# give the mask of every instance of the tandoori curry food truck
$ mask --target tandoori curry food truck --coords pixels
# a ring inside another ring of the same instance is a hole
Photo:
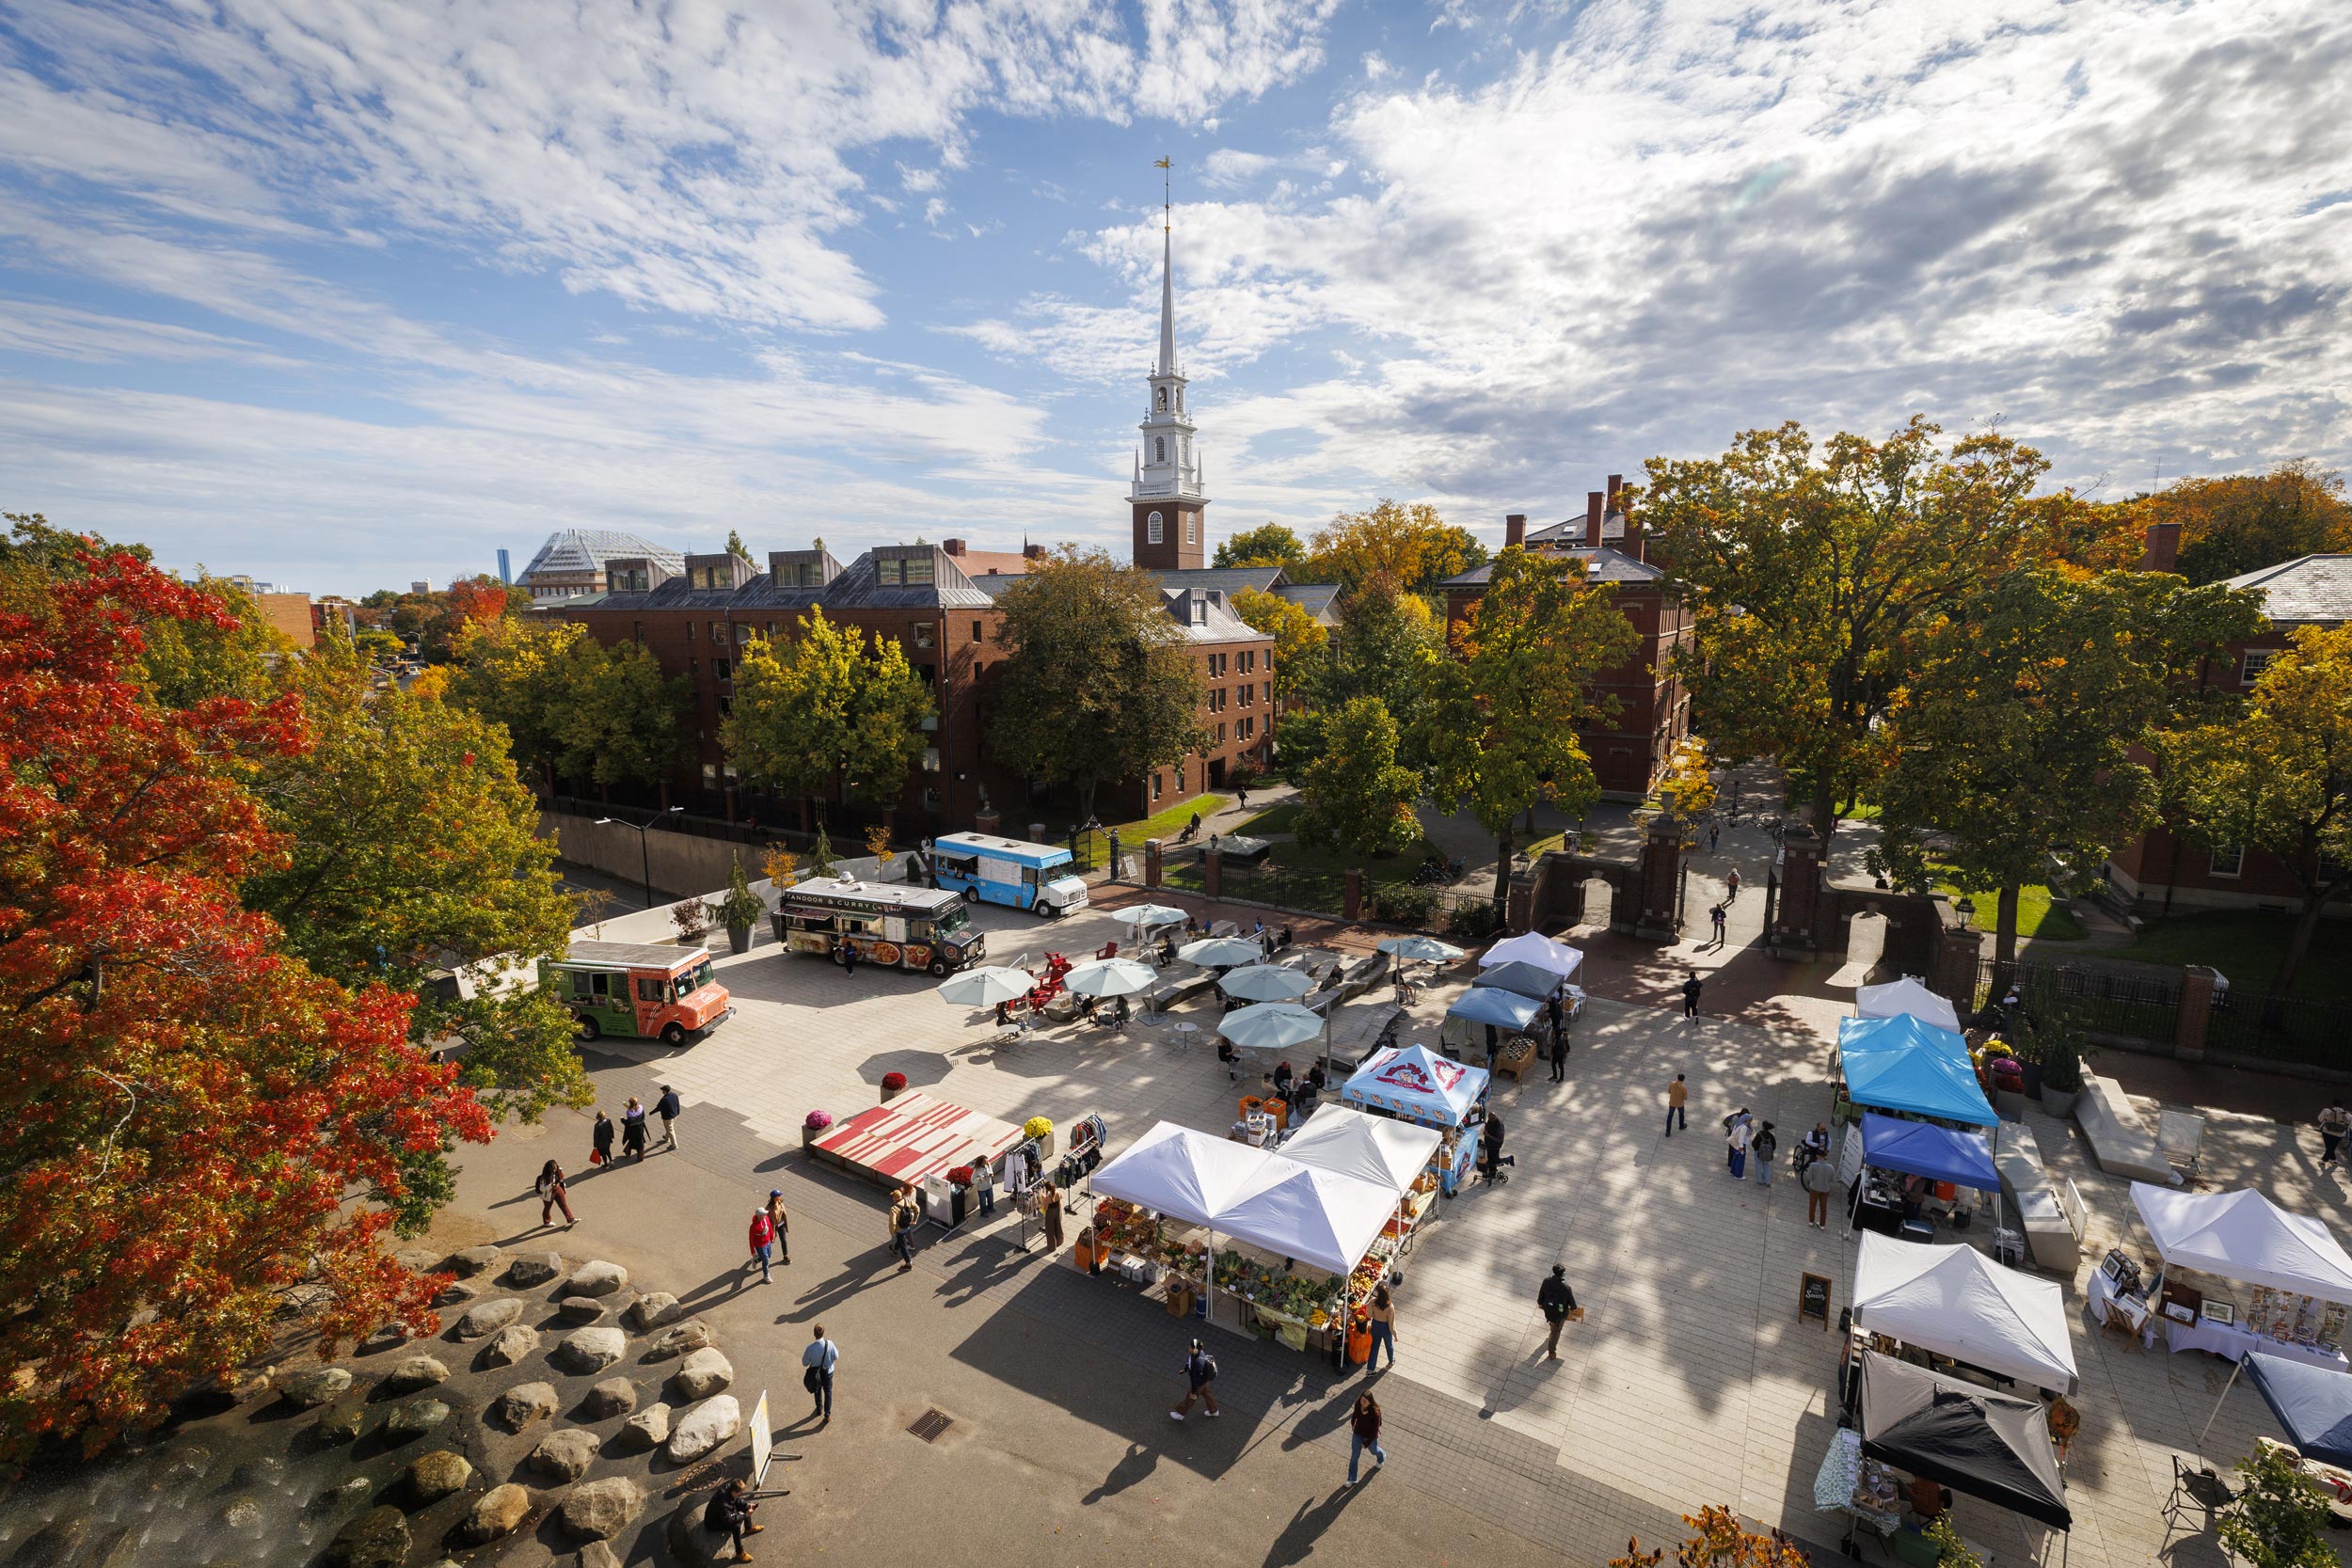
[[[985,956],[985,934],[972,928],[962,898],[953,891],[903,884],[878,884],[834,878],[814,878],[784,889],[771,918],[778,942],[792,953],[829,958],[843,964],[853,948],[860,961],[945,975],[980,961]]]
[[[933,879],[941,889],[955,889],[964,896],[1059,917],[1088,907],[1089,899],[1086,880],[1067,870],[1074,862],[1068,848],[979,833],[943,834],[930,842]]]
[[[730,995],[713,977],[712,956],[707,950],[655,944],[575,940],[564,958],[543,958],[539,964],[540,988],[560,996],[571,1012],[581,1037],[656,1037],[673,1048],[716,1025],[733,1013]]]

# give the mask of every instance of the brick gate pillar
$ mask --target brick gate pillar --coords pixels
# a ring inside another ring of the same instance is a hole
[[[1827,910],[1822,863],[1825,847],[1810,823],[1791,822],[1784,832],[1777,902],[1772,926],[1765,935],[1770,956],[1788,958],[1811,958],[1820,952],[1820,931]]]
[[[1162,841],[1156,838],[1146,840],[1144,847],[1144,885],[1148,888],[1157,888],[1163,885],[1164,869]]]
[[[1534,929],[1536,918],[1536,897],[1538,879],[1534,867],[1525,871],[1514,871],[1507,882],[1503,924],[1505,934],[1518,934]]]
[[[2175,1057],[2190,1060],[2203,1060],[2215,989],[2213,971],[2197,966],[2186,966],[2177,1006],[2173,1043]]]
[[[1364,876],[1361,867],[1349,867],[1343,871],[1343,918],[1351,924],[1361,919],[1363,902]]]
[[[1644,843],[1639,873],[1639,902],[1634,935],[1643,940],[1671,942],[1679,939],[1680,930],[1677,906],[1682,863],[1683,824],[1670,814],[1662,813],[1652,820]]]
[[[1980,965],[1981,933],[1961,927],[1951,917],[1949,903],[1937,899],[1937,913],[1944,920],[1934,939],[1927,982],[1930,990],[1950,1001],[1964,1022],[1976,1012],[1976,990]]]

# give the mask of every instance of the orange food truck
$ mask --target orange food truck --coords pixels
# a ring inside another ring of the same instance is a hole
[[[564,1000],[584,1040],[606,1035],[660,1039],[673,1048],[723,1022],[733,1011],[728,990],[715,981],[710,953],[707,949],[597,941],[573,941],[564,958],[540,960],[540,985]]]

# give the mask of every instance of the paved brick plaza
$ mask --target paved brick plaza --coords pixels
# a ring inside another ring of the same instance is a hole
[[[1820,997],[1781,999],[1769,1028],[1596,997],[1580,1027],[1566,1084],[1502,1082],[1495,1097],[1519,1164],[1502,1188],[1472,1187],[1422,1242],[1400,1296],[1400,1365],[1376,1383],[1391,1422],[1388,1503],[1407,1488],[1497,1530],[1479,1554],[1509,1561],[1509,1543],[1597,1567],[1637,1532],[1647,1544],[1675,1539],[1678,1513],[1720,1501],[1812,1543],[1835,1543],[1843,1526],[1812,1507],[1810,1481],[1831,1433],[1835,1336],[1794,1321],[1799,1274],[1830,1274],[1845,1306],[1852,1245],[1804,1225],[1803,1196],[1786,1178],[1771,1191],[1729,1180],[1714,1128],[1722,1113],[1743,1103],[1782,1128],[1784,1148],[1828,1110],[1828,1046],[1805,1023],[1836,1016]],[[846,1236],[853,1259],[882,1240],[879,1196],[811,1168],[798,1149],[803,1114],[819,1104],[842,1117],[872,1103],[882,1073],[1007,1119],[1104,1115],[1115,1151],[1160,1117],[1221,1132],[1233,1117],[1234,1089],[1207,1042],[1183,1051],[1171,1027],[1200,1004],[1115,1036],[1059,1028],[998,1053],[986,1017],[935,1002],[929,979],[787,958],[766,942],[720,965],[740,1013],[713,1037],[680,1052],[600,1044],[598,1083],[609,1102],[669,1081],[688,1101],[689,1162],[736,1182],[744,1202],[784,1184],[797,1215]],[[1074,1389],[1144,1368],[1163,1389],[1184,1330],[1153,1305],[1009,1245],[1010,1220],[928,1244],[886,1351],[919,1384],[927,1357],[946,1383],[976,1372],[1028,1389],[1042,1374],[1029,1361],[1043,1345]],[[2226,1363],[2102,1342],[2074,1323],[2085,1425],[2068,1472],[2077,1518],[2069,1560],[2083,1565],[2219,1561],[2210,1535],[2165,1537],[2157,1508],[2227,1374]],[[1321,1451],[1334,1485],[1345,1470],[1344,1403],[1321,1363],[1220,1336],[1229,1416],[1205,1454],[1200,1422],[1174,1429],[1152,1398],[1110,1420],[1133,1465],[1176,1464],[1230,1489],[1259,1467]],[[2260,1182],[2283,1202],[2347,1229],[2345,1194],[2285,1126],[2225,1113],[2208,1126],[2209,1165],[2222,1186]],[[2036,1115],[2033,1127],[2055,1169],[2074,1176],[2093,1212],[2090,1258],[2124,1232],[2125,1184],[2093,1172],[2067,1127]],[[1118,930],[1105,910],[1057,927],[987,909],[992,955],[1089,954]],[[1994,1508],[1960,1498],[1963,1532],[2005,1563],[2061,1557],[2062,1544]],[[1534,1288],[1552,1261],[1563,1261],[1590,1318],[1566,1335],[1562,1363],[1543,1364]],[[2239,1388],[2215,1428],[2209,1452],[2224,1464],[2274,1427],[2255,1395]],[[660,1160],[580,1183],[584,1236],[628,1187],[637,1213]],[[890,1279],[877,1251],[777,1320],[793,1324]],[[481,1180],[515,1182],[545,1154],[533,1139],[475,1158],[461,1210],[476,1202]],[[1338,1502],[1329,1515],[1268,1521],[1266,1542],[1309,1547],[1321,1530],[1348,1533]],[[1678,1070],[1692,1084],[1690,1134],[1661,1137],[1663,1085]],[[1370,998],[1343,1011],[1341,1035],[1375,1027],[1387,1004]],[[730,1212],[677,1216],[681,1226],[739,1233]],[[606,1243],[613,1257],[660,1243],[624,1233]],[[585,1130],[556,1129],[558,1153],[585,1148]],[[979,1419],[978,1443],[1018,1441]],[[1421,1560],[1406,1538],[1387,1538],[1401,1560]],[[797,1388],[784,1387],[777,1406],[798,1414]],[[1048,1470],[1036,1486],[1076,1486]],[[1416,1010],[1434,1021],[1444,993]]]

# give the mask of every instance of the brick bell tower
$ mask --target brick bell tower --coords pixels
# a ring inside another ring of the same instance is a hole
[[[1185,404],[1186,381],[1177,362],[1173,319],[1172,273],[1172,204],[1164,200],[1164,248],[1159,351],[1156,371],[1149,379],[1147,412],[1131,490],[1134,563],[1152,570],[1199,568],[1207,564],[1205,506],[1196,433]],[[1167,171],[1170,162],[1162,158],[1157,166]]]

